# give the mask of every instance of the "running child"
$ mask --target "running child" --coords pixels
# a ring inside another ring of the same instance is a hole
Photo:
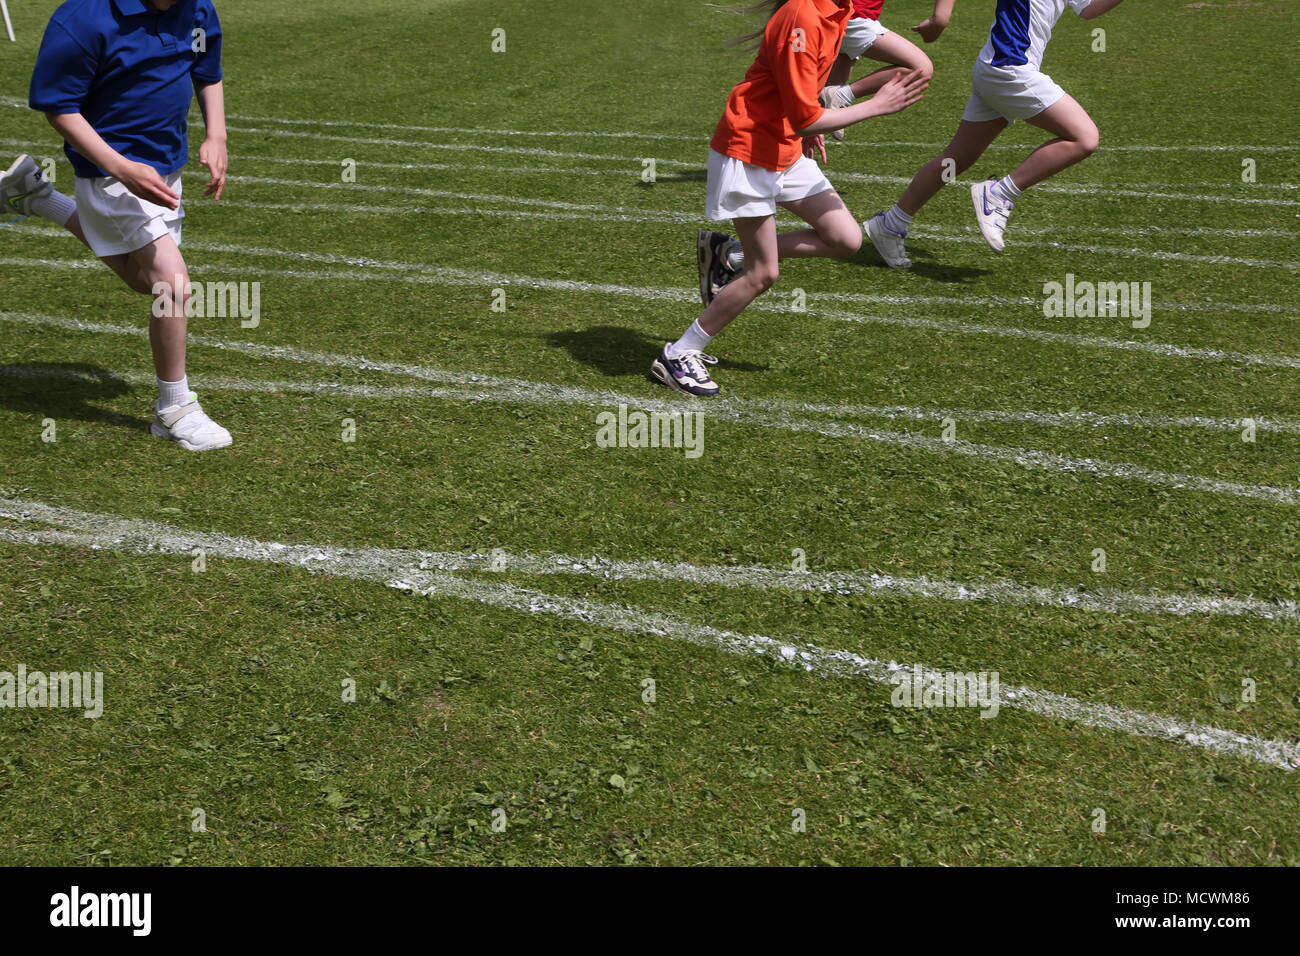
[[[207,131],[198,156],[211,175],[205,194],[220,199],[228,165],[221,62],[221,27],[211,0],[68,0],[55,11],[43,37],[31,83],[29,106],[42,113],[65,141],[65,152],[76,173],[75,199],[54,190],[30,156],[22,155],[0,178],[0,205],[22,215],[43,217],[70,231],[135,291],[155,297],[148,327],[159,392],[151,432],[193,452],[231,446],[231,434],[206,415],[188,385],[186,373],[186,306],[190,293],[188,269],[179,249],[182,231],[181,170],[188,158],[187,113],[196,93]]]
[[[971,192],[976,219],[984,238],[995,251],[1003,251],[1005,227],[1019,194],[1094,153],[1100,140],[1097,127],[1083,107],[1041,70],[1042,58],[1053,29],[1068,4],[1084,19],[1093,19],[1116,7],[1122,0],[998,0],[995,21],[972,70],[972,94],[950,145],[920,169],[894,206],[865,222],[866,233],[885,262],[893,268],[910,268],[903,241],[914,216],[952,177],[970,167],[1009,123],[1022,119],[1056,136],[1038,147],[1008,175],[972,185]]]
[[[755,60],[742,83],[733,89],[712,140],[708,163],[706,216],[711,220],[732,220],[739,240],[721,233],[700,231],[697,241],[700,293],[706,309],[678,341],[667,343],[650,368],[655,379],[668,387],[694,395],[713,396],[720,392],[705,366],[717,360],[702,353],[710,340],[776,281],[782,257],[849,257],[861,247],[861,229],[812,156],[818,153],[825,162],[824,133],[874,117],[899,112],[919,100],[928,82],[918,74],[893,77],[873,99],[841,109],[824,109],[817,99],[840,47],[852,0],[767,0],[753,8],[771,10]],[[777,234],[775,215],[779,205],[805,221],[811,228]]]
[[[823,107],[841,108],[852,104],[856,98],[876,93],[894,74],[903,71],[918,71],[929,80],[933,74],[933,65],[929,57],[916,45],[904,37],[885,28],[878,20],[885,0],[853,0],[853,15],[848,24],[843,44],[820,97]],[[933,15],[912,29],[927,43],[936,40],[950,16],[954,0],[936,0]],[[854,64],[864,55],[870,59],[888,64],[850,84]],[[833,139],[844,139],[843,129],[832,132]]]

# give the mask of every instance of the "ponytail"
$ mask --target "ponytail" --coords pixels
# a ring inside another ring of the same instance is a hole
[[[730,8],[730,12],[741,15],[753,16],[765,12],[767,22],[790,0],[759,0],[749,5],[739,8]],[[766,29],[760,29],[729,42],[728,46],[745,46],[745,52],[753,52],[758,48]]]

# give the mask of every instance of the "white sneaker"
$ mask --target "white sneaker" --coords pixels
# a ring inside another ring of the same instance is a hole
[[[849,85],[825,86],[819,95],[819,100],[822,106],[827,109],[834,108],[839,109],[848,107],[856,101]],[[842,141],[845,137],[845,129],[836,129],[830,134],[834,140]]]
[[[991,248],[1000,252],[1004,249],[1004,232],[1014,204],[1004,201],[992,187],[997,181],[996,177],[991,177],[985,181],[971,186],[971,192],[975,213],[981,232]]]
[[[157,412],[150,429],[155,436],[173,441],[188,451],[201,451],[229,447],[232,443],[232,436],[227,430],[213,421],[202,411],[195,393],[191,392],[187,403],[170,406]]]
[[[884,224],[884,212],[879,212],[864,223],[864,230],[885,263],[892,268],[910,268],[913,264],[906,254],[904,242],[907,233],[898,234]]]
[[[7,171],[0,175],[0,205],[6,212],[14,212],[23,216],[34,216],[30,204],[31,200],[49,194],[53,188],[30,155],[22,153]]]

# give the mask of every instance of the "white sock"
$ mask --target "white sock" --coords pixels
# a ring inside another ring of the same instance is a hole
[[[891,209],[886,212],[883,218],[883,224],[890,230],[900,235],[905,235],[914,217],[902,210],[896,203]]]
[[[724,261],[728,268],[738,271],[743,268],[744,262],[743,244],[738,240],[733,239],[728,245],[727,250],[724,254]]]
[[[994,187],[1002,198],[1007,202],[1012,203],[1022,192],[1012,181],[1009,175],[999,180]]]
[[[713,337],[701,329],[698,318],[688,329],[679,340],[667,346],[667,354],[669,358],[677,358],[685,351],[702,351]]]
[[[47,196],[31,199],[28,204],[34,215],[44,218],[60,226],[65,226],[77,208],[76,201],[72,198],[53,189]]]
[[[160,378],[156,379],[159,389],[159,397],[156,403],[156,407],[158,411],[177,405],[187,404],[189,400],[189,389],[187,376],[176,382],[167,382]]]

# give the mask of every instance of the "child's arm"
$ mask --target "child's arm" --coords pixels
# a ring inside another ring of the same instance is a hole
[[[211,179],[205,190],[205,194],[219,201],[224,190],[228,161],[223,86],[221,80],[214,83],[196,83],[197,97],[200,109],[204,119],[206,134],[199,152],[200,163],[208,168]]]
[[[932,15],[920,24],[912,28],[913,31],[919,33],[925,43],[935,42],[948,24],[954,7],[955,0],[935,0],[934,8]]]
[[[168,186],[160,174],[151,166],[128,159],[108,145],[80,113],[46,113],[47,119],[56,131],[79,153],[109,176],[118,179],[135,195],[150,202],[175,210],[179,204],[178,197]]]
[[[1093,19],[1102,15],[1117,6],[1123,0],[1093,0],[1090,4],[1079,12],[1079,16],[1084,19]]]
[[[871,99],[840,109],[826,108],[819,118],[796,133],[803,137],[809,137],[847,127],[870,118],[899,112],[919,101],[929,82],[917,71],[895,74]]]

